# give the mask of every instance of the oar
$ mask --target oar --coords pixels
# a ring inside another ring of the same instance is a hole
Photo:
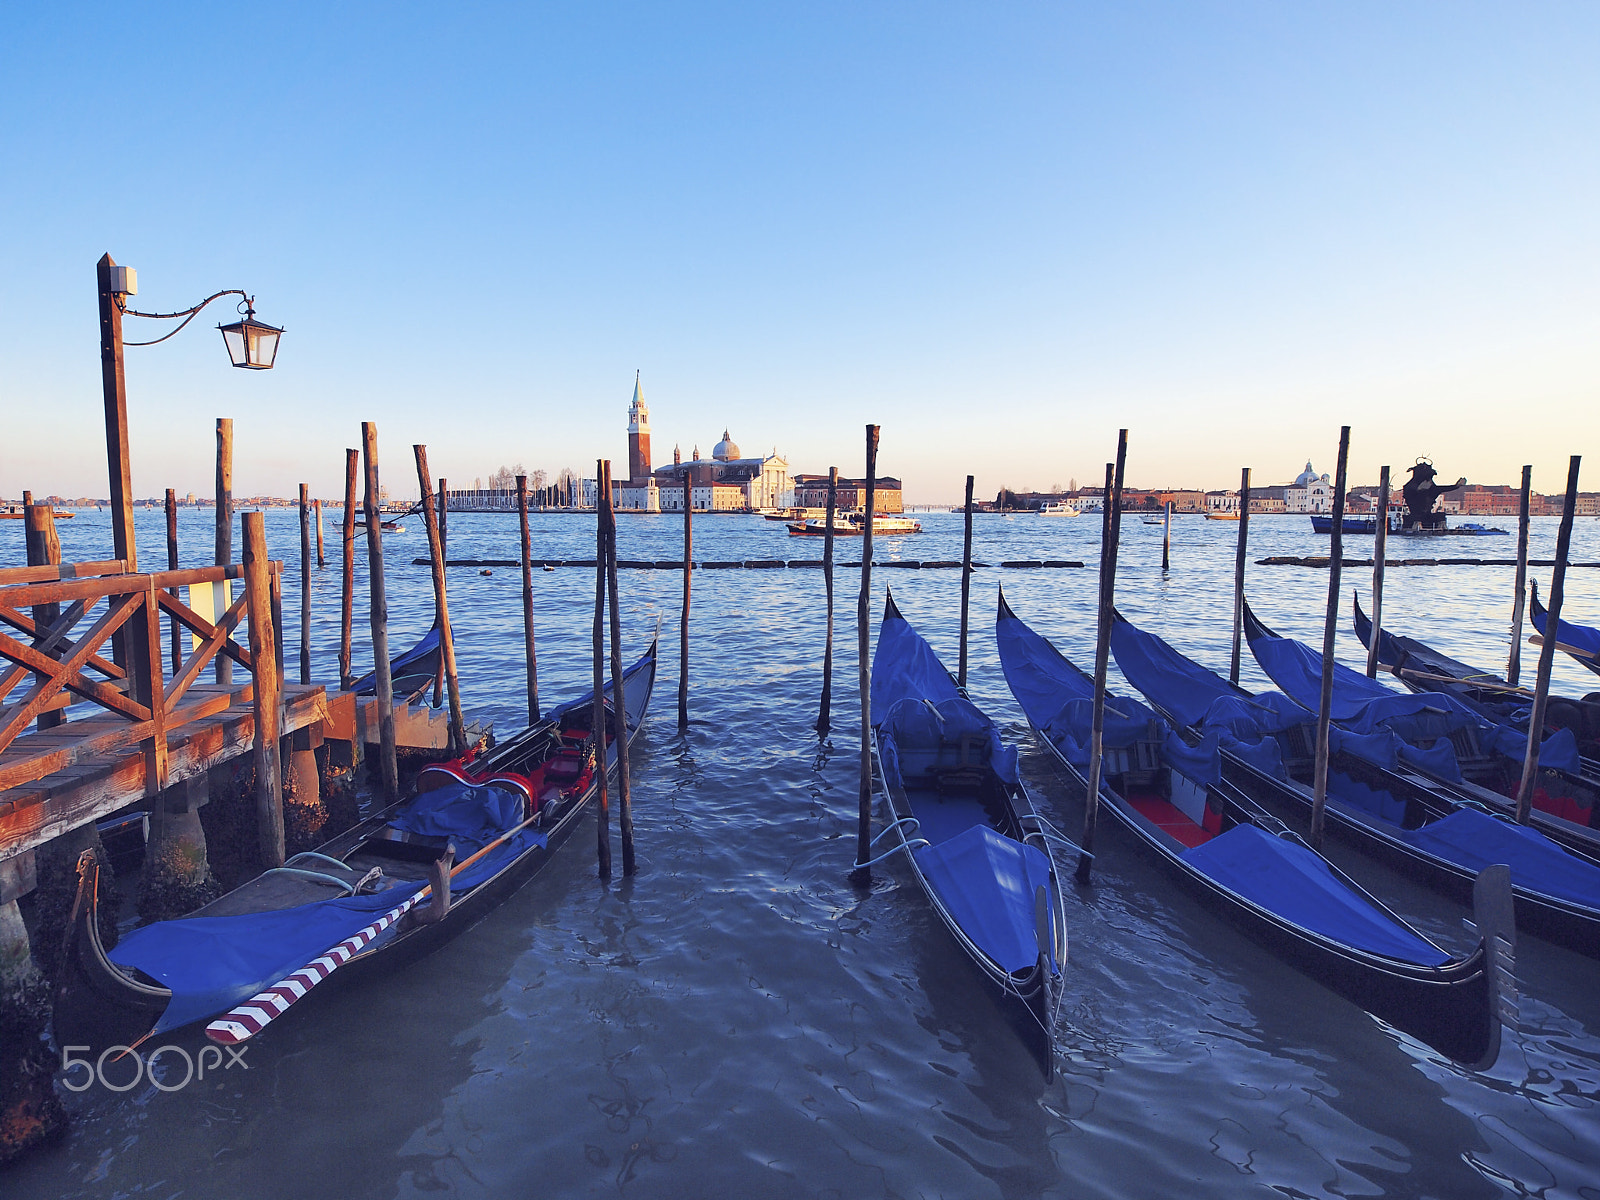
[[[341,942],[305,966],[209,1023],[204,1031],[210,1040],[224,1044],[237,1044],[254,1036],[406,913],[434,892],[431,883],[355,934]],[[448,878],[453,877],[538,819],[537,812],[453,867]]]

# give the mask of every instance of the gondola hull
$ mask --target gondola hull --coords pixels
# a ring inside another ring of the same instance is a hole
[[[1201,904],[1319,983],[1454,1060],[1480,1069],[1494,1062],[1500,1050],[1502,998],[1509,994],[1511,953],[1515,938],[1506,869],[1491,867],[1477,885],[1477,915],[1482,936],[1472,953],[1433,965],[1380,954],[1300,923],[1215,878],[1185,852],[1185,844],[1136,809],[1109,781],[1121,775],[1108,764],[1100,789],[1101,805]],[[1040,680],[1040,654],[1050,655],[1055,664],[1043,678],[1060,680],[1077,668],[1030,630],[1026,636],[1046,646],[1027,663],[1001,639],[1001,660],[1036,738],[1086,796],[1089,784],[1085,773],[1039,725],[1030,707],[1048,710],[1037,701],[1050,694]],[[1252,809],[1250,798],[1225,779],[1204,786],[1208,821],[1214,807],[1221,817],[1216,826],[1195,836],[1239,837],[1241,825],[1255,825],[1252,836],[1276,822]],[[1063,690],[1055,695],[1055,723],[1081,698]],[[1017,619],[1001,596],[1000,622]],[[1139,739],[1154,748],[1155,725]]]
[[[156,980],[116,964],[100,944],[95,923],[98,869],[90,852],[79,863],[80,885],[55,996],[54,1023],[59,1044],[91,1047],[96,1055],[107,1046],[132,1045],[156,1029],[173,995]],[[544,845],[532,844],[470,890],[454,894],[440,919],[404,922],[393,936],[375,942],[353,955],[315,990],[344,989],[418,960],[490,913],[549,863],[585,819],[599,788],[599,771],[594,771],[586,787],[548,807],[548,820],[540,826]],[[630,743],[636,735],[653,689],[657,650],[655,644],[627,673],[624,685]],[[338,859],[355,854],[407,801],[389,808],[324,844],[317,852]],[[588,708],[588,697],[551,711],[550,721]],[[254,880],[206,908],[236,904]],[[614,739],[607,750],[607,770],[615,778],[617,749]],[[307,1006],[299,1003],[281,1020],[294,1019],[293,1009]],[[406,893],[396,888],[397,900]]]

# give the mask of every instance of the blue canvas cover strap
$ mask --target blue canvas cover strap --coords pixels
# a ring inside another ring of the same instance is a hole
[[[1442,966],[1450,957],[1380,911],[1336,878],[1320,857],[1303,844],[1269,834],[1254,825],[1241,824],[1182,854],[1184,859],[1210,878],[1269,911],[1333,941],[1374,954],[1426,966]]]

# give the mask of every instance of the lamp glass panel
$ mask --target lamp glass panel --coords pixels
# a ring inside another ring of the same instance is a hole
[[[222,332],[230,359],[234,366],[243,366],[247,364],[246,351],[246,342],[242,328],[238,325],[222,327]]]

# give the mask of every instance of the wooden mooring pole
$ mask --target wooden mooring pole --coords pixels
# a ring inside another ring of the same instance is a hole
[[[437,519],[425,444],[413,444],[419,482],[419,490],[429,545],[437,624],[439,628],[443,671],[448,689],[449,711],[449,737],[452,755],[463,755],[467,749],[452,630],[447,601],[444,550]]]
[[[387,632],[387,616],[381,524],[379,469],[376,424],[371,422],[362,422],[363,459],[365,470],[364,516],[367,528],[370,611],[380,743],[380,772],[384,795],[391,802],[398,798],[398,771],[391,668]]]
[[[323,508],[321,498],[313,499],[316,540],[316,562],[319,569],[325,567],[325,553]]]
[[[167,488],[165,494],[166,536],[167,544],[167,564],[169,570],[177,570],[179,562],[177,523],[177,509],[175,489]],[[181,625],[175,616],[170,619],[170,658],[174,675],[180,672],[182,664]],[[178,588],[170,588],[167,593],[175,600],[179,598]]]
[[[617,748],[619,813],[619,821],[624,877],[632,877],[636,872],[636,864],[631,799],[630,770],[624,680],[618,570],[617,528],[613,507],[608,502],[605,526],[606,534],[606,567],[610,621],[610,647],[614,744]]]
[[[1342,539],[1350,428],[1342,427],[1337,461],[1330,536],[1329,587],[1324,633],[1315,749],[1312,810],[1309,835],[1310,845],[1320,853],[1323,839],[1328,767],[1336,636],[1341,595]]]
[[[606,720],[604,698],[604,615],[607,573],[606,562],[608,543],[605,526],[610,504],[609,460],[597,460],[596,533],[596,571],[592,642],[592,686],[591,729],[597,758],[596,769],[599,780],[597,803],[597,859],[599,876],[608,880],[612,873],[609,816],[609,788],[605,736]]]
[[[967,686],[969,625],[970,588],[972,568],[973,508],[974,476],[968,475],[965,482],[963,558],[962,562],[958,686],[964,692]]]
[[[527,477],[519,475],[517,479],[518,508],[520,523],[520,555],[525,652],[525,666],[528,718],[530,726],[538,721],[540,713],[538,693],[531,563],[531,533],[529,519]],[[441,556],[444,552],[443,514],[441,510]],[[439,482],[441,498],[445,493],[443,479]]]
[[[311,652],[310,643],[311,613],[311,517],[307,484],[302,482],[299,486],[298,511],[300,530],[300,576],[301,590],[299,664],[300,683],[307,686],[311,681]]]
[[[1390,485],[1390,467],[1386,464],[1380,468],[1379,503],[1374,535],[1371,630],[1369,641],[1366,675],[1370,678],[1376,677],[1381,639],[1384,572],[1386,563],[1388,512]]]
[[[1162,570],[1164,574],[1168,572],[1170,567],[1172,501],[1168,500],[1164,502],[1163,533]]]
[[[234,518],[232,489],[233,473],[233,422],[231,418],[216,418],[215,511],[214,564],[220,566],[232,563]],[[229,685],[232,680],[232,662],[226,655],[218,654],[214,660],[215,679],[218,684]],[[227,606],[217,602],[214,613],[203,615],[214,621],[220,618]],[[213,601],[219,601],[227,597],[228,581],[220,581],[212,586],[223,589],[222,595]]]
[[[1506,679],[1508,684],[1515,687],[1520,685],[1520,653],[1527,592],[1527,571],[1530,528],[1531,486],[1531,465],[1523,465],[1520,491],[1517,559],[1511,627],[1511,638]]]
[[[447,523],[448,493],[445,479],[441,476],[439,483],[437,507],[440,548],[439,560],[442,564],[448,562],[448,532]],[[437,708],[443,701],[445,685],[445,676],[443,656],[433,683],[432,705]],[[429,492],[432,482],[421,484],[421,492]]]
[[[1581,456],[1573,455],[1569,461],[1569,471],[1551,581],[1550,599],[1538,664],[1532,707],[1529,718],[1526,754],[1517,795],[1516,820],[1526,825],[1530,820],[1533,796],[1538,778],[1539,761],[1551,675],[1560,626],[1560,613],[1564,597],[1564,582],[1576,505]]]
[[[24,508],[26,560],[29,566],[59,566],[61,562],[61,549],[52,507],[48,505],[36,505],[29,503]],[[45,629],[54,624],[60,615],[60,603],[51,602],[33,606],[31,614],[37,628]],[[66,717],[59,708],[40,712],[36,720],[36,727],[41,730],[55,727],[63,723]],[[50,657],[59,658],[61,652],[55,651]],[[41,639],[34,638],[36,646]]]
[[[1245,581],[1248,547],[1248,501],[1250,490],[1250,467],[1243,467],[1241,473],[1241,494],[1239,520],[1236,545],[1232,636],[1229,681],[1237,686],[1241,669],[1242,624],[1245,598]]]
[[[280,775],[279,720],[281,691],[271,607],[271,568],[266,545],[263,512],[256,511],[243,514],[244,551],[243,562],[248,612],[248,629],[252,662],[252,682],[255,735],[253,758],[256,776],[256,808],[261,859],[266,868],[281,866],[284,861],[284,831]]]
[[[834,530],[839,472],[835,465],[829,468],[829,479],[825,515],[825,527],[823,553],[823,566],[826,600],[826,625],[821,702],[816,727],[820,736],[826,734],[830,727],[833,656],[834,616]]]
[[[688,708],[689,686],[689,625],[691,605],[691,589],[693,537],[692,468],[684,467],[683,479],[684,530],[683,535],[683,594],[680,621],[680,672],[678,694],[678,727],[681,732],[687,730],[689,723]]]
[[[855,875],[864,881],[870,869],[865,866],[871,858],[872,746],[871,703],[870,696],[871,672],[869,656],[873,522],[875,503],[875,476],[880,426],[866,425],[866,496],[864,518],[860,592],[858,598],[858,680],[861,720],[858,807],[858,843]]]
[[[1089,882],[1094,852],[1103,759],[1103,740],[1106,678],[1109,664],[1110,638],[1114,605],[1114,584],[1120,536],[1121,499],[1125,475],[1127,429],[1119,431],[1115,464],[1108,463],[1103,497],[1102,548],[1097,609],[1097,634],[1090,748],[1084,828],[1075,877],[1080,884]]]
[[[358,468],[358,450],[346,448],[346,477],[345,498],[342,525],[343,562],[342,571],[341,638],[338,668],[341,688],[348,688],[354,677],[351,670],[352,646],[354,570],[353,559],[355,538],[354,534]]]

